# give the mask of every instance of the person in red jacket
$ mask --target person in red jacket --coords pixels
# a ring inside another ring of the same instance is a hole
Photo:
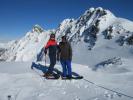
[[[55,38],[55,34],[51,34],[50,37],[49,41],[47,42],[46,46],[43,47],[45,48],[44,52],[46,56],[48,49],[49,51],[49,55],[48,53],[50,60],[50,65],[47,72],[43,75],[46,77],[48,77],[52,75],[53,73],[54,67],[56,63],[56,59],[57,51],[58,48],[56,47],[58,46],[56,41]]]

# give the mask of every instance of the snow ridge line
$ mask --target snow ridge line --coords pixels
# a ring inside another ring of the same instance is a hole
[[[103,86],[97,84],[86,79],[82,79],[85,81],[98,87],[112,92],[116,93],[121,96],[123,95],[123,96],[133,99],[133,97],[120,92],[118,92],[112,89],[107,88]]]

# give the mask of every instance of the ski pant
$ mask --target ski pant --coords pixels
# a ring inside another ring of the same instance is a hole
[[[60,60],[62,67],[63,71],[63,75],[61,76],[66,77],[67,76],[72,77],[72,73],[71,64],[71,60],[61,60],[63,59]]]
[[[53,73],[54,67],[56,63],[56,55],[49,55],[50,61],[50,65],[47,72],[51,74]]]

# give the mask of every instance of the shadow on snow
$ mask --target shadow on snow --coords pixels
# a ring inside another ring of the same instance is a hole
[[[46,73],[48,69],[48,67],[41,64],[37,64],[34,62],[32,62],[31,69],[35,68],[36,69],[42,71],[44,73]],[[62,76],[62,72],[56,68],[54,68],[54,72]],[[72,72],[73,77],[77,78],[75,77],[82,77],[80,75],[75,72]]]

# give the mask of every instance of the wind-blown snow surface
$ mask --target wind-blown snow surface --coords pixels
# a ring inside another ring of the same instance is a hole
[[[10,63],[1,63],[0,66],[0,100],[9,100],[7,96],[11,96],[11,100],[131,100],[133,99],[120,95],[120,94],[109,91],[96,86],[82,79],[83,80],[60,80],[62,79],[56,80],[47,80],[43,78],[42,78],[38,75],[43,73],[42,72],[34,68],[35,71],[34,71],[30,69],[31,65],[30,61],[29,63],[12,62]],[[116,91],[119,92],[127,94],[131,96],[133,95],[133,78],[132,80],[133,74],[133,69],[131,65],[131,61],[127,61],[125,58],[123,66],[117,66],[113,68],[100,69],[98,71],[94,71],[92,70],[87,66],[75,64],[72,64],[73,68],[73,72],[75,72],[79,74],[84,76],[84,79],[86,79],[95,83],[95,84],[103,86]],[[61,69],[60,65],[56,65],[56,68]],[[113,70],[117,70],[117,72],[115,73],[111,71]],[[126,66],[127,62],[130,66]],[[122,69],[126,71],[123,71],[118,69]],[[43,63],[40,64],[44,65]]]

